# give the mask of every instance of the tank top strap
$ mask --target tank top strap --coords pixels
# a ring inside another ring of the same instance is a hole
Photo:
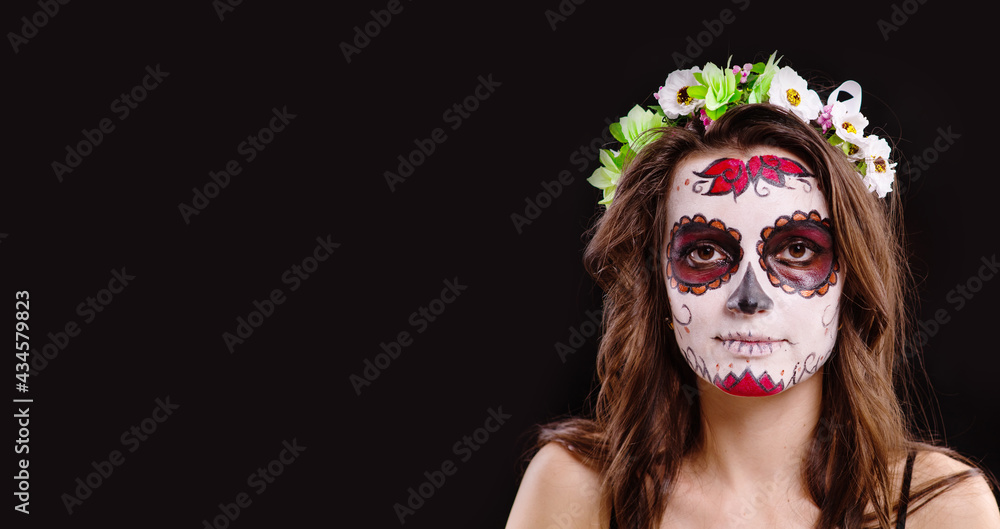
[[[897,514],[897,522],[896,529],[904,529],[908,507],[910,492],[912,472],[916,454],[912,449],[908,454],[905,466],[900,496],[898,503]]]

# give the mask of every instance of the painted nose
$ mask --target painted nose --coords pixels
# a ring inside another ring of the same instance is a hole
[[[729,310],[741,312],[747,314],[754,314],[761,311],[773,309],[773,302],[762,289],[755,277],[752,267],[748,266],[744,276],[735,292],[728,298],[726,306]]]

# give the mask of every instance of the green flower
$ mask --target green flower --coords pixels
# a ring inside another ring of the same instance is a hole
[[[600,204],[609,205],[613,199],[617,184],[621,174],[621,154],[605,149],[600,149],[600,160],[603,166],[596,169],[592,175],[586,180],[593,186],[603,190],[603,199],[599,202]]]
[[[771,82],[774,76],[779,70],[777,63],[781,58],[775,58],[776,52],[771,54],[767,63],[764,67],[762,72],[756,80],[748,100],[749,103],[759,103],[766,102],[768,98],[768,92],[770,88]]]
[[[629,112],[627,116],[620,118],[618,130],[612,124],[612,134],[619,132],[621,137],[616,136],[616,139],[628,144],[632,152],[638,153],[641,148],[655,139],[655,134],[643,134],[647,131],[662,126],[662,116],[649,110],[645,110],[639,105],[635,105]]]
[[[741,95],[737,88],[737,81],[734,72],[730,69],[721,69],[713,63],[709,62],[702,71],[693,74],[701,86],[691,87],[687,92],[690,97],[705,99],[705,108],[707,116],[714,120],[721,116],[729,104],[737,102]]]

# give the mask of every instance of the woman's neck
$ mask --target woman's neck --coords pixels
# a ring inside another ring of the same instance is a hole
[[[692,468],[715,485],[740,493],[752,492],[772,483],[786,486],[802,483],[802,466],[820,418],[823,370],[780,394],[766,397],[740,397],[727,394],[699,378],[702,437],[701,448],[691,457]]]

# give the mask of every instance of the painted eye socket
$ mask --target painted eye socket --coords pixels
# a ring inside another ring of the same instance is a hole
[[[831,285],[836,284],[838,267],[834,254],[834,243],[830,220],[822,218],[815,209],[808,213],[797,211],[792,215],[779,217],[772,226],[764,228],[761,233],[761,239],[757,244],[760,266],[766,273],[771,284],[789,293],[797,293],[804,297],[823,296]]]
[[[731,275],[737,271],[743,252],[739,242],[742,237],[737,230],[729,228],[719,219],[708,220],[704,215],[697,214],[692,217],[683,216],[672,228],[670,241],[665,251],[666,268],[665,273],[671,288],[675,288],[682,293],[702,294],[708,290],[717,288],[730,279]]]

